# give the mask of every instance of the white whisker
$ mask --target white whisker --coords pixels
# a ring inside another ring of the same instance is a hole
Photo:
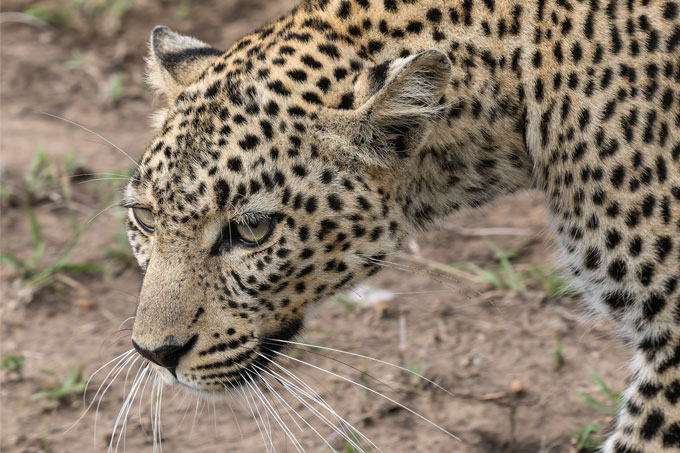
[[[301,397],[301,395],[321,405],[323,408],[332,412],[332,409],[324,405],[319,403],[319,401],[309,395],[300,388],[286,379],[279,376],[278,378],[282,384],[284,388],[290,394],[307,409],[327,426],[336,433],[351,444],[354,449],[359,452],[364,452],[361,446],[357,444],[348,436],[346,432],[334,424],[324,415]],[[303,420],[331,450],[336,451],[328,441],[314,428],[305,419],[301,417],[301,420]],[[272,375],[275,376],[276,372]]]
[[[230,410],[234,419],[238,431],[242,441],[244,440],[244,437],[237,417],[233,409],[233,407],[230,400],[228,398],[227,401]],[[225,390],[229,390],[223,385],[225,388]]]
[[[372,448],[381,451],[371,440],[360,432],[357,428],[342,417],[310,386],[295,374],[288,370],[281,364],[273,361],[272,359],[260,354],[260,355],[268,360],[292,379],[301,385],[305,390],[303,390],[298,387],[272,370],[269,371],[276,374],[277,377],[292,386],[296,387],[299,392],[308,398],[314,401],[330,413],[340,424],[343,431],[342,433],[336,431],[337,433],[350,442],[353,440],[349,438],[349,433],[345,429],[347,428],[356,433],[364,440],[371,445]]]
[[[199,409],[201,401],[201,400],[200,396],[196,396],[196,401],[194,415],[192,422],[191,433],[195,432],[194,431],[195,425],[197,420],[199,416]]]
[[[256,424],[259,431],[264,444],[266,450],[269,452],[269,447],[267,443],[259,423],[252,408],[252,407],[243,387],[236,387],[242,394],[251,413],[251,415]],[[240,377],[243,379],[243,376]]]
[[[250,380],[251,380],[253,390],[258,394],[265,407],[271,414],[274,419],[277,423],[282,429],[287,438],[291,441],[298,452],[304,451],[294,435],[283,420],[278,410],[275,410],[271,402],[267,402],[267,399],[261,389],[259,389],[251,376]],[[259,378],[264,381],[264,377],[257,373]],[[247,370],[246,372],[250,374]]]
[[[290,349],[315,355],[334,361],[342,365],[352,369],[369,378],[372,379],[396,393],[404,393],[390,385],[386,382],[352,365],[329,355],[323,354],[319,352],[305,349],[300,347],[289,346]],[[270,344],[275,344],[277,343],[270,342]]]
[[[323,372],[336,377],[353,384],[361,388],[377,395],[398,406],[426,422],[451,437],[457,440],[461,440],[458,437],[439,425],[438,425],[426,417],[413,410],[401,403],[371,388],[338,374],[301,360],[277,351],[271,351],[279,355],[285,357],[299,363],[306,365]]]
[[[111,374],[128,356],[135,351],[131,349],[110,360],[93,372],[86,382],[83,392],[83,405],[87,405],[85,409],[75,422],[65,430],[65,434],[69,431],[78,424],[89,411],[94,404],[98,393],[102,386]],[[113,362],[118,362],[105,377],[97,392],[95,394],[89,405],[88,406],[86,400],[87,390],[94,377]]]
[[[134,320],[135,318],[135,316],[131,316],[122,321],[118,328],[118,330],[122,329],[125,324],[126,323],[131,320]],[[133,349],[129,350],[132,351],[133,351]]]
[[[162,452],[162,438],[161,415],[162,393],[163,387],[163,383],[159,375],[156,375],[152,389],[151,407],[152,413],[153,452]]]
[[[429,278],[439,283],[448,287],[452,290],[459,290],[459,287],[462,282],[455,278],[427,268],[420,268],[401,263],[388,261],[371,256],[361,255],[356,255],[365,260],[373,263],[385,268],[416,274],[424,274]],[[473,289],[473,291],[479,293],[478,290]]]
[[[199,406],[198,419],[200,419],[203,415],[203,413],[207,405],[208,405],[207,400],[203,399],[201,399],[201,403]]]
[[[105,394],[121,373],[128,365],[132,365],[140,356],[134,354],[128,356],[118,370],[113,376],[108,384],[101,393],[98,400],[95,412],[94,429],[94,442],[96,446],[97,432],[97,424],[99,411],[102,400]],[[99,394],[99,389],[95,397]],[[102,382],[102,387],[104,384]]]
[[[455,396],[454,394],[440,385],[416,372],[404,367],[392,363],[368,356],[357,353],[337,349],[329,347],[291,341],[266,338],[265,339],[269,341],[275,341],[283,343],[310,347],[344,354],[368,360],[395,368],[406,372],[423,380],[450,395],[451,396]]]
[[[142,379],[149,369],[148,363],[143,362],[140,366],[135,377],[131,388],[127,395],[114,423],[113,431],[109,443],[108,451],[110,452],[114,451],[117,452],[121,441],[124,437],[127,424],[127,420],[129,412],[139,389],[139,385]],[[115,450],[113,450],[113,442],[116,437],[116,433],[118,433],[118,439],[116,443]],[[142,358],[139,355],[138,358]],[[120,429],[118,428],[120,424]]]
[[[130,179],[126,177],[102,177],[100,178],[95,178],[82,181],[75,183],[79,185],[100,181],[127,181]]]
[[[161,418],[162,410],[162,397],[164,386],[162,382],[161,381],[158,402],[158,422],[159,444],[159,448],[162,453],[162,442],[163,434]]]
[[[123,440],[123,451],[127,450],[126,449],[126,432],[128,419],[130,411],[134,403],[134,401],[141,387],[141,384],[144,379],[145,375],[148,374],[149,367],[148,363],[142,362],[133,382],[131,390],[132,397],[127,407],[123,420],[122,428],[121,429],[118,443],[120,442],[120,436]],[[117,443],[116,448],[116,452],[118,449],[118,445]],[[115,434],[115,428],[114,431]]]
[[[266,402],[262,398],[260,394],[256,390],[256,386],[251,385],[252,379],[250,378],[250,374],[248,370],[244,370],[249,376],[244,380],[245,384],[249,389],[249,393],[251,394],[251,399],[252,397],[254,402],[256,396],[263,405],[263,408],[267,423],[265,431],[267,434],[273,451],[277,451],[276,450],[273,444],[273,439],[271,435],[271,425],[269,421],[269,408]],[[261,420],[263,420],[263,426],[264,422],[262,415],[260,415]]]
[[[87,223],[89,224],[92,222],[103,213],[108,210],[120,204],[120,203],[121,202],[117,201],[106,207],[100,211],[95,215],[91,218],[89,219]]]
[[[217,411],[214,398],[213,400],[212,398],[213,411],[214,417],[214,429],[215,435],[217,438],[218,433],[217,424]]]
[[[142,408],[143,396],[147,387],[148,383],[152,380],[152,376],[157,377],[149,364],[149,372],[147,375],[141,390],[141,394],[138,405],[138,420],[143,432],[148,435],[144,426],[142,419]],[[150,394],[150,400],[152,397]],[[153,390],[152,393],[153,395]]]
[[[186,417],[191,406],[191,401],[190,399],[192,395],[192,393],[188,392],[184,392],[184,396],[181,401],[178,405],[177,408],[181,407],[181,406],[186,404],[186,408],[185,409],[182,417],[179,422],[178,426],[182,426]]]
[[[335,450],[333,448],[319,432],[296,410],[268,383],[263,374],[260,374],[260,377],[268,388],[274,394],[276,398],[284,404],[289,410],[288,416],[296,425],[301,432],[303,432],[303,428],[298,424],[294,417],[290,415],[291,411],[295,415],[317,435],[331,450]],[[264,373],[268,374],[281,383],[281,380],[273,374],[262,368],[256,365],[253,365]],[[300,398],[296,396],[293,389],[289,386],[282,384],[285,390],[292,394],[299,402]],[[304,401],[300,401],[306,408],[307,406]],[[322,421],[324,420],[320,417],[319,417]],[[291,431],[291,435],[294,437]]]
[[[105,176],[118,177],[128,179],[133,179],[137,180],[137,178],[131,178],[129,177],[131,176],[120,173],[106,172],[92,172],[88,173],[80,173],[74,174],[67,176],[70,178],[79,178],[89,176]]]
[[[253,364],[255,369],[262,371],[258,373],[259,377],[271,393],[288,408],[285,413],[293,422],[301,433],[304,429],[298,424],[296,418],[290,415],[291,411],[298,417],[302,419],[301,415],[293,408],[288,404],[286,400],[281,397],[281,396],[268,381],[263,373],[266,373],[266,369],[265,369]],[[279,381],[275,378],[274,378],[277,382]]]
[[[249,387],[247,392],[250,394],[253,404],[262,424],[263,429],[269,440],[269,443],[271,447],[273,452],[277,451],[274,446],[272,437],[270,431],[265,424],[265,421],[260,411],[252,391]],[[246,383],[247,384],[246,377],[239,373]]]
[[[57,115],[45,112],[40,112],[40,113],[66,122],[82,129],[92,134],[101,139],[114,148],[120,152],[130,160],[137,168],[138,163],[126,152],[121,148],[110,141],[101,135],[82,125],[78,123],[59,116]]]
[[[301,388],[284,377],[272,370],[261,370],[265,373],[269,374],[280,382],[288,392],[292,395],[318,418],[349,443],[358,451],[363,452],[363,448],[353,440],[344,428],[349,428],[372,446],[376,451],[381,451],[371,440],[364,435],[355,427],[343,418],[310,387],[303,381],[279,364],[275,362],[270,362],[289,376],[311,391],[311,394]],[[341,427],[339,428],[320,412],[304,400],[297,395],[302,395],[316,403],[330,413],[339,423]],[[320,438],[332,449],[325,438],[315,431]],[[300,418],[306,423],[305,418]]]
[[[127,373],[126,371],[125,378],[123,387],[123,391],[124,395],[126,393],[127,385],[129,378],[130,372],[131,372],[135,362],[142,356],[138,356],[132,363],[128,368]],[[144,364],[143,360],[138,369],[137,375],[139,371]]]

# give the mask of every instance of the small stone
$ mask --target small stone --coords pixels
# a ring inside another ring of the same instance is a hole
[[[94,308],[94,304],[95,305],[93,300],[89,298],[79,298],[74,301],[74,305],[87,310]]]
[[[511,381],[510,386],[510,390],[512,394],[518,395],[522,393],[523,393],[524,389],[523,385],[521,381],[517,379],[515,379]]]

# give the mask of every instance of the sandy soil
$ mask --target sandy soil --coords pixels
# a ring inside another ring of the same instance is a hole
[[[624,388],[626,352],[614,340],[609,326],[593,327],[579,321],[578,296],[551,297],[532,279],[524,291],[503,290],[453,275],[440,275],[427,270],[466,261],[488,269],[497,264],[490,240],[505,250],[517,250],[517,270],[549,266],[553,244],[539,194],[525,193],[503,199],[479,211],[461,213],[442,222],[439,228],[415,238],[409,250],[393,258],[399,264],[373,278],[367,285],[396,293],[391,301],[353,305],[331,300],[315,312],[303,339],[313,344],[364,354],[417,370],[452,393],[448,393],[396,369],[356,357],[306,347],[294,351],[295,357],[384,393],[458,436],[456,441],[394,403],[341,379],[290,359],[284,364],[311,385],[329,404],[387,452],[576,452],[571,436],[586,425],[610,421],[604,412],[582,402],[579,392],[603,399],[589,370],[594,370],[614,389]],[[40,112],[48,112],[85,125],[138,158],[151,135],[147,120],[157,101],[143,86],[143,57],[149,32],[155,24],[165,24],[224,48],[249,30],[285,12],[290,2],[265,0],[235,0],[191,2],[136,0],[120,21],[100,19],[84,24],[38,26],[17,22],[26,18],[6,13],[26,10],[28,2],[5,0],[1,7],[3,22],[0,26],[0,145],[3,186],[11,187],[16,195],[2,202],[1,249],[25,258],[31,255],[30,227],[22,196],[25,175],[40,145],[57,161],[72,152],[81,157],[86,172],[119,172],[131,167],[126,157],[91,134]],[[4,452],[48,452],[106,451],[113,425],[130,384],[122,374],[110,388],[97,411],[91,410],[71,430],[65,431],[85,409],[81,397],[66,398],[59,403],[29,397],[46,387],[46,368],[63,377],[70,367],[82,367],[85,376],[129,348],[129,318],[134,312],[141,275],[132,263],[113,265],[101,249],[111,245],[120,231],[120,220],[106,211],[90,224],[72,259],[107,265],[104,275],[75,273],[66,289],[43,291],[27,302],[15,270],[1,266],[0,338],[2,354],[21,354],[27,359],[22,373],[0,372],[0,449]],[[164,451],[266,451],[258,428],[242,399],[197,402],[193,397],[166,388],[162,411]],[[58,199],[46,197],[33,203],[46,239],[48,260],[70,239],[67,211]],[[125,438],[125,450],[134,452],[152,451],[149,403],[145,398],[140,411],[133,407]],[[72,184],[73,197],[84,219],[101,201],[103,185]],[[309,451],[331,450],[310,428],[299,429],[289,422],[300,443]],[[318,422],[313,425],[334,449],[345,451],[344,440]],[[277,451],[295,451],[271,419]],[[560,338],[565,362],[559,367],[552,353],[556,336]],[[314,416],[291,397],[291,406],[313,420]],[[102,382],[103,374],[95,376],[93,390]],[[488,228],[512,228],[510,235]]]

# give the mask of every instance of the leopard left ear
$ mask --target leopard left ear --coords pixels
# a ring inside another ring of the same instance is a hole
[[[157,26],[152,31],[150,41],[150,54],[147,60],[148,79],[151,86],[164,94],[170,99],[174,98],[180,91],[191,83],[211,64],[220,56],[223,52],[197,39],[176,33],[164,26]]]
[[[451,77],[451,63],[446,54],[436,50],[430,50],[411,56],[387,61],[368,69],[358,81],[351,98],[360,97],[365,100],[358,106],[353,105],[346,110],[326,109],[319,112],[319,125],[321,139],[327,141],[330,149],[341,154],[340,158],[361,161],[370,165],[388,166],[417,149],[423,144],[433,125],[443,114],[445,107],[442,102],[444,93]]]

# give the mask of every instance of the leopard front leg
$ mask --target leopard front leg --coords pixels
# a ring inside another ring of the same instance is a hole
[[[680,265],[680,244],[673,236],[631,233],[610,222],[604,235],[591,234],[578,230],[576,226],[560,226],[562,247],[566,251],[567,261],[593,312],[601,317],[618,320],[624,340],[634,348],[631,380],[623,395],[620,411],[615,420],[615,428],[601,450],[606,453],[636,453],[680,451]],[[664,231],[657,225],[656,231]]]
[[[624,394],[621,410],[617,417],[615,431],[604,444],[603,451],[607,453],[638,453],[680,451],[680,336],[675,330],[673,338],[668,341],[667,346],[646,352],[638,350],[633,361],[634,373],[633,378]],[[666,343],[665,337],[657,337],[658,341]]]

